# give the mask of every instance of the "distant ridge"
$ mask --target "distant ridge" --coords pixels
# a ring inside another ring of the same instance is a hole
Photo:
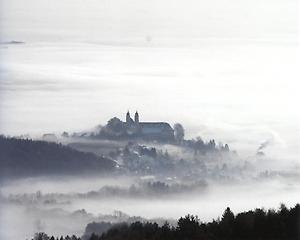
[[[25,44],[25,42],[21,41],[11,40],[13,41],[6,41],[0,42],[0,44]]]
[[[81,174],[86,172],[91,173],[95,173],[114,170],[115,162],[104,157],[99,157],[92,153],[81,152],[66,146],[59,144],[42,141],[37,141],[26,139],[8,138],[0,135],[0,177],[15,177],[45,175],[76,174]]]

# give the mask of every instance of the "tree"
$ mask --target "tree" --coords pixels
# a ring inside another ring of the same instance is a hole
[[[108,128],[115,132],[122,132],[124,129],[124,125],[122,121],[118,118],[114,117],[115,118],[110,119],[107,124],[107,128]]]
[[[46,233],[42,232],[38,232],[40,233],[36,233],[34,237],[34,240],[49,240],[49,237]]]
[[[198,216],[188,215],[183,218],[182,216],[180,219],[179,219],[177,224],[178,224],[177,230],[179,235],[181,239],[195,239],[197,238],[197,234],[199,231],[199,224],[200,220],[199,220]]]
[[[179,123],[176,123],[174,126],[174,132],[175,140],[179,143],[181,143],[184,139],[184,130],[183,126]]]
[[[232,224],[234,220],[234,215],[230,208],[228,207],[227,207],[222,216],[222,222],[227,222]]]
[[[98,240],[99,239],[97,235],[94,233],[92,233],[91,238],[90,236],[89,240]]]
[[[228,144],[225,144],[224,149],[226,152],[229,152],[229,148]]]
[[[233,213],[229,207],[227,207],[222,216],[221,223],[221,227],[222,235],[230,239],[232,237],[235,217]]]
[[[64,131],[61,136],[66,138],[70,137],[69,136],[68,132]]]

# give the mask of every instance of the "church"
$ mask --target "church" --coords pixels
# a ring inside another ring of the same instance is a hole
[[[174,131],[170,124],[165,122],[140,122],[139,117],[139,115],[137,111],[136,112],[133,120],[130,115],[130,114],[129,110],[126,115],[126,120],[125,124],[127,132],[130,135],[139,137],[146,140],[168,141],[173,141],[174,139]]]

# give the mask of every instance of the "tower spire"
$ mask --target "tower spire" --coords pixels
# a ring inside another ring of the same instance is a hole
[[[135,123],[137,123],[138,125],[139,121],[139,115],[137,110],[135,113]]]
[[[131,119],[129,110],[128,109],[126,116],[126,122],[127,124],[131,123]]]

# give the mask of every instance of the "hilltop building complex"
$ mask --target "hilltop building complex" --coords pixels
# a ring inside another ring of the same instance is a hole
[[[138,111],[135,113],[134,120],[131,117],[129,111],[128,111],[126,115],[126,121],[124,122],[126,129],[128,135],[131,135],[139,137],[146,140],[170,141],[174,141],[174,131],[170,124],[166,122],[140,122],[139,115]]]

